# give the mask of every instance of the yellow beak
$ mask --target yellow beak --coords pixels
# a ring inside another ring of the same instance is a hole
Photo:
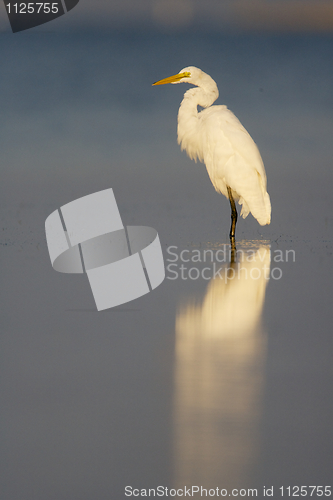
[[[177,74],[161,80],[154,83],[151,85],[159,85],[171,83],[175,83],[179,82],[182,78],[188,78],[192,75],[191,74],[190,72],[182,72],[184,73],[179,73]]]

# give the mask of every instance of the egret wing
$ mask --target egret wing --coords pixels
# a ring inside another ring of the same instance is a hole
[[[226,106],[215,106],[201,112],[201,124],[203,156],[209,175],[216,190],[228,197],[226,186],[230,186],[236,200],[243,205],[241,216],[246,217],[250,211],[260,224],[267,224],[270,220],[270,201],[266,189],[266,174],[262,159],[256,144],[237,118]]]

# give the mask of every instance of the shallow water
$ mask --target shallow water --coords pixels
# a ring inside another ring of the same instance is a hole
[[[2,262],[1,336],[3,421],[3,499],[124,499],[125,485],[140,488],[199,486],[210,489],[256,488],[261,499],[264,487],[275,487],[274,498],[280,498],[280,486],[329,485],[332,478],[332,229],[332,129],[333,39],[329,37],[212,37],[88,34],[25,33],[1,36],[0,123]],[[71,200],[112,186],[124,224],[153,226],[159,233],[167,267],[165,282],[150,294],[113,309],[97,312],[86,276],[55,273],[50,264],[44,233],[44,220],[55,209]],[[204,166],[190,161],[176,144],[176,112],[186,86],[151,87],[151,83],[193,63],[214,76],[220,88],[219,103],[226,103],[253,135],[265,162],[273,211],[271,226],[262,227],[250,216],[237,227],[238,270],[233,277],[228,254],[229,207],[227,200],[214,192]]]

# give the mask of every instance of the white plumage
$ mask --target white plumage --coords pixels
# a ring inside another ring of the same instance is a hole
[[[265,169],[258,149],[252,138],[233,113],[224,105],[211,106],[219,96],[217,85],[211,77],[196,67],[191,66],[183,69],[176,75],[159,81],[154,84],[175,83],[187,82],[197,86],[187,91],[180,106],[178,116],[178,142],[183,150],[185,150],[190,158],[205,163],[209,176],[216,190],[229,198],[232,205],[232,198],[242,206],[241,215],[245,218],[250,211],[261,225],[269,224],[271,219],[271,208],[270,199],[266,189],[267,183]],[[198,113],[198,106],[205,108]],[[232,196],[228,194],[228,185],[231,190]]]

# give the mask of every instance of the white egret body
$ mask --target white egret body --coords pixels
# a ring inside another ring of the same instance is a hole
[[[261,225],[269,224],[271,219],[271,203],[266,188],[267,183],[264,165],[258,149],[252,138],[233,113],[224,105],[211,106],[219,96],[217,85],[211,77],[196,67],[191,66],[183,69],[178,74],[154,83],[153,85],[188,82],[196,86],[187,91],[180,106],[178,116],[178,143],[191,159],[198,160],[205,163],[209,176],[215,189],[229,198],[232,210],[232,224],[229,237],[234,237],[237,218],[237,213],[234,200],[242,206],[241,215],[245,218],[250,212]],[[205,108],[198,113],[198,106]]]

